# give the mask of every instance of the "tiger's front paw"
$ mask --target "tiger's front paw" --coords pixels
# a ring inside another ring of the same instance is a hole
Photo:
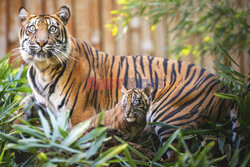
[[[35,98],[32,96],[34,95],[30,95],[25,98],[24,98],[20,104],[20,106],[24,106],[13,114],[17,115],[20,114],[22,115],[18,118],[22,119],[26,121],[30,120],[32,118],[37,118],[38,116],[38,112],[36,111],[40,110],[44,113],[46,113],[46,112],[44,108],[41,104],[36,103]],[[14,122],[14,124],[19,124],[22,122],[18,119],[17,118]]]

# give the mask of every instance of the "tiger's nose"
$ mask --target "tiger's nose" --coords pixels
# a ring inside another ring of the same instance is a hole
[[[46,40],[42,40],[40,41],[41,40],[35,42],[41,47],[43,47],[49,42]]]

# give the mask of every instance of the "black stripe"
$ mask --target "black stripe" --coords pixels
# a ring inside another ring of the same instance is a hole
[[[136,88],[142,88],[142,79],[140,74],[137,70],[136,64],[136,60],[138,56],[133,56],[135,57],[131,57],[133,58],[134,72],[135,76]],[[137,79],[137,75],[139,78],[140,79]]]
[[[120,59],[120,64],[122,68],[123,66],[123,62],[125,58],[125,56],[121,56]]]
[[[71,117],[76,103],[78,98],[80,88],[82,84],[81,82],[78,87],[78,88],[74,102],[72,108],[71,107],[69,118]]]
[[[168,59],[165,58],[163,62],[164,72],[165,76],[164,77],[164,87],[166,86],[166,82],[167,78],[166,80],[167,76],[167,71],[168,63]]]
[[[99,67],[99,56],[97,48],[96,50],[96,65],[98,69]]]
[[[62,72],[61,70],[59,74],[53,83],[50,87],[49,89],[49,93],[48,100],[53,93],[54,93],[55,89],[55,87],[57,83],[64,73],[66,68],[66,64],[63,64],[63,67]]]
[[[186,80],[189,75],[191,68],[195,65],[193,64],[189,64],[188,66],[186,75],[185,80]]]
[[[121,65],[123,60],[121,58],[119,61],[119,65],[116,79],[116,98],[115,105],[118,101],[118,91],[121,91],[119,90],[120,82],[120,78],[119,80],[120,76],[120,71]]]
[[[66,83],[63,88],[61,92],[61,96],[65,88],[69,82],[71,78],[74,68],[75,64],[75,62],[74,60],[74,64],[69,76]]]
[[[73,91],[73,86],[75,82],[75,80],[74,78],[70,85],[62,101],[61,100],[61,104],[58,106],[58,110],[61,109],[65,102],[65,100],[68,94],[71,89],[71,87]],[[70,95],[69,94],[69,96],[70,96]]]
[[[154,87],[154,83],[152,73],[152,63],[154,59],[154,57],[150,58],[148,55],[149,66],[150,78],[152,87]]]
[[[181,72],[182,62],[180,61],[178,61],[178,72],[180,73]]]
[[[124,79],[124,87],[127,88],[128,84],[128,74],[129,66],[128,61],[126,56],[126,65]]]
[[[84,42],[84,44],[82,43],[81,42],[82,46],[83,49],[88,62],[89,68],[88,74],[83,88],[82,91],[83,92],[86,88],[89,76],[90,76],[91,68],[90,60],[88,56],[88,54],[86,50],[84,45],[88,45]]]
[[[144,67],[143,60],[143,56],[140,56],[140,63],[141,69],[143,73],[144,77],[145,75]]]
[[[115,60],[115,56],[112,56],[112,59],[110,73],[110,79],[111,85],[110,83],[111,87],[110,90],[111,104],[112,106],[113,100],[112,90],[113,88],[113,79],[112,81],[113,77],[113,67]]]
[[[32,65],[29,70],[29,74],[31,81],[33,85],[33,86],[38,93],[38,94],[42,95],[42,91],[38,88],[35,78],[35,75],[37,74],[34,73],[35,71]]]
[[[197,79],[194,84],[195,84],[199,81],[197,80],[200,80],[202,75],[203,75],[205,71],[204,67],[203,69],[202,67],[199,75]]]

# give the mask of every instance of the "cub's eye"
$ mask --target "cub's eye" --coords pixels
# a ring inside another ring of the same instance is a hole
[[[139,100],[137,99],[135,100],[134,100],[133,104],[135,105],[139,104]]]
[[[33,25],[32,25],[28,27],[28,30],[32,33],[34,33],[36,29],[37,28]]]
[[[51,26],[49,29],[49,30],[51,33],[55,33],[56,32],[58,28],[54,26]]]

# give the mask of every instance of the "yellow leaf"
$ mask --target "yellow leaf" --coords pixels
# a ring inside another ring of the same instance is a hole
[[[156,27],[156,25],[152,25],[151,27],[151,31],[154,31]]]
[[[112,28],[112,35],[115,36],[117,35],[118,31],[118,26],[117,28],[116,26]]]
[[[204,39],[205,42],[210,42],[211,40],[209,36],[206,36]]]
[[[113,10],[109,13],[113,14],[117,14],[119,11],[117,10]]]
[[[186,48],[182,50],[182,54],[185,56],[187,56],[189,54],[190,50],[191,49]]]
[[[117,4],[121,5],[129,3],[128,2],[128,0],[117,0]]]

